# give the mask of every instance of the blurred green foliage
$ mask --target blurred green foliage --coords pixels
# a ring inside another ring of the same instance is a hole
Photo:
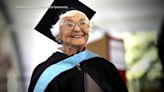
[[[124,34],[123,39],[124,39],[125,55],[125,61],[127,70],[126,74],[129,90],[129,92],[140,92],[140,89],[143,88],[155,87],[159,86],[159,80],[162,76],[162,67],[159,61],[156,44],[157,42],[157,32],[153,31],[148,32],[144,31],[146,32],[132,32]]]

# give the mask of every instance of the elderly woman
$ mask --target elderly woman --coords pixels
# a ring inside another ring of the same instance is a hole
[[[75,54],[84,50],[86,48],[84,48],[86,43],[88,39],[89,27],[89,20],[85,14],[84,13],[77,10],[71,10],[60,16],[60,18],[57,24],[59,25],[59,30],[60,30],[59,34],[58,34],[55,36],[57,40],[57,42],[62,44],[62,48],[59,49],[62,51],[69,56],[71,56]],[[53,35],[53,31],[57,32],[55,31],[57,30],[51,30]],[[56,29],[55,27],[54,29]]]
[[[51,5],[57,4],[55,3],[60,3],[60,5],[67,5],[67,6],[71,5],[71,6],[75,5],[73,10],[68,10],[61,15],[58,21],[55,26],[58,28],[51,29],[51,31],[57,43],[61,44],[62,47],[61,47],[59,52],[56,52],[51,56],[44,62],[38,65],[35,69],[33,73],[29,87],[29,92],[128,92],[125,84],[119,74],[119,73],[113,64],[112,64],[108,61],[92,52],[86,49],[85,46],[89,36],[90,23],[89,20],[90,20],[92,16],[88,16],[88,15],[83,8],[84,7],[90,10],[89,13],[90,14],[94,15],[94,12],[80,2],[75,0],[70,0],[72,4],[67,4],[68,2],[65,3],[57,1]],[[79,10],[75,7],[79,7],[80,6]],[[55,31],[55,35],[53,32]]]

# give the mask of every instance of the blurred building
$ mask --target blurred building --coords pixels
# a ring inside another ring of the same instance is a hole
[[[11,21],[9,17],[8,12],[5,6],[3,1],[1,0],[0,3],[0,92],[23,92],[23,78],[21,68],[21,64],[20,60],[18,56],[16,42],[14,32],[10,27],[11,25]]]

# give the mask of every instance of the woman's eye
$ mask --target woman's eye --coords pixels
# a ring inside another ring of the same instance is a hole
[[[74,24],[70,22],[66,22],[65,21],[64,26],[68,27],[72,27]]]
[[[81,22],[80,25],[86,25],[86,23],[85,22]]]
[[[68,23],[66,24],[68,27],[72,27],[74,25],[72,23]]]

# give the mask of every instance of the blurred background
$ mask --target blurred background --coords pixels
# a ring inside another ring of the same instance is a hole
[[[96,11],[95,15],[91,21],[93,22],[89,40],[87,44],[87,48],[93,51],[112,62],[116,66],[125,82],[127,85],[129,92],[164,92],[163,87],[164,82],[163,81],[164,75],[162,70],[163,68],[163,58],[161,54],[163,54],[163,38],[162,34],[163,30],[162,25],[164,21],[164,0],[79,0]],[[33,69],[40,63],[44,61],[53,53],[57,50],[58,44],[49,39],[38,32],[34,30],[34,28],[43,16],[53,1],[54,0],[1,0],[0,3],[0,92],[27,92],[28,87]]]

